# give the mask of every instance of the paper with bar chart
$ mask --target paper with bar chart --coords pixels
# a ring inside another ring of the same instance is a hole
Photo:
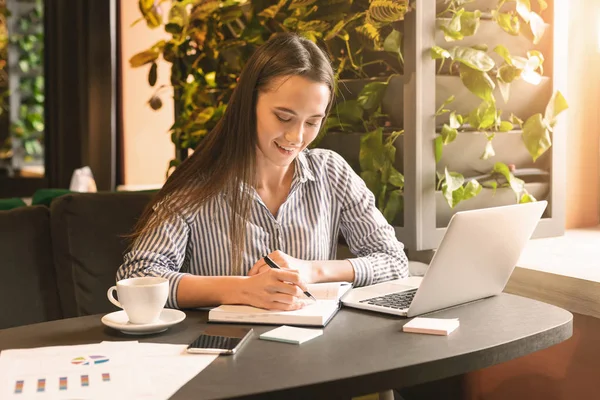
[[[98,344],[11,350],[5,350],[0,353],[0,399],[108,399],[112,400],[127,399],[165,399],[170,397],[182,386],[210,364],[218,355],[186,354],[186,345],[143,343],[131,342],[103,342]]]
[[[125,355],[127,350],[132,345],[127,342],[118,343],[111,342],[102,344],[88,345],[48,347],[44,348],[11,350],[3,351],[0,357],[0,399],[22,399],[31,397],[47,399],[82,398],[107,398],[130,392],[131,372],[126,366],[128,359]]]

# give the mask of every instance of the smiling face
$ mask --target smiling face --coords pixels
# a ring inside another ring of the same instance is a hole
[[[281,167],[288,167],[293,161],[300,151],[306,148],[316,137],[323,121],[330,98],[330,90],[326,84],[317,82],[301,76],[286,76],[273,79],[265,90],[261,90],[258,95],[256,110],[257,120],[257,160],[260,164]]]

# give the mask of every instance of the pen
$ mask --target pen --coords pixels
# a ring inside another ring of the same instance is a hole
[[[267,256],[264,256],[264,259],[268,266],[272,268],[273,269],[281,269],[276,263]],[[308,297],[315,301],[316,301],[316,299],[310,292],[306,291],[304,291],[304,294]]]

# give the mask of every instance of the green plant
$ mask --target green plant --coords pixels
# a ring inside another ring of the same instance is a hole
[[[7,27],[7,20],[9,13],[5,2],[0,4],[0,116],[8,111],[8,74],[7,70],[8,62],[8,51],[9,35]]]
[[[0,32],[0,59],[2,74],[0,79],[3,83],[0,96],[1,101],[0,113],[8,111],[8,100],[10,96],[7,81],[6,63],[8,45],[13,46],[17,49],[19,58],[18,63],[19,69],[20,81],[19,89],[20,99],[18,118],[10,126],[10,135],[5,141],[1,151],[4,158],[8,158],[14,154],[13,148],[17,145],[22,146],[25,160],[28,161],[41,156],[43,152],[44,126],[44,79],[42,74],[43,62],[43,46],[42,15],[43,5],[41,0],[37,0],[30,11],[22,15],[16,16],[15,24],[17,29],[9,38],[6,29],[6,19],[10,13],[5,6],[0,12],[3,18],[1,25],[4,30]]]
[[[518,116],[512,115],[506,120],[502,120],[502,110],[497,109],[493,91],[497,84],[505,103],[509,100],[511,84],[519,78],[533,84],[539,84],[542,78],[544,57],[542,53],[536,50],[528,51],[525,56],[511,55],[506,46],[498,45],[492,50],[503,58],[503,65],[497,65],[488,53],[486,44],[472,47],[456,46],[447,49],[436,45],[431,48],[431,57],[439,62],[438,72],[444,71],[445,61],[450,61],[447,73],[457,75],[468,90],[483,101],[468,114],[462,115],[450,109],[449,105],[454,101],[454,96],[449,97],[436,112],[436,117],[448,113],[448,123],[443,124],[434,141],[436,163],[440,161],[444,146],[454,141],[460,132],[473,131],[484,133],[488,140],[480,158],[485,159],[495,155],[493,140],[497,133],[512,131],[516,125],[522,129],[523,142],[534,161],[551,147],[551,131],[556,123],[556,116],[569,106],[560,92],[554,93],[547,106],[544,117],[540,114],[531,115],[524,123]],[[503,30],[512,35],[523,34],[538,44],[547,26],[540,15],[533,11],[529,0],[500,0],[491,17]],[[450,0],[446,9],[437,16],[443,21],[440,25],[446,41],[450,42],[476,35],[482,16],[481,11],[466,11],[463,6],[469,1],[459,0]],[[446,169],[445,175],[438,175],[438,186],[451,208],[460,202],[476,196],[481,190],[480,183],[472,180],[465,185],[463,175],[457,172],[450,172]],[[518,202],[536,201],[525,189],[522,181],[514,176],[505,164],[496,163],[489,176],[504,178],[505,182],[499,184],[508,186],[515,192]],[[548,5],[541,0],[537,2],[541,13]],[[507,11],[505,5],[515,2],[514,8]],[[492,185],[488,182],[484,186],[497,188],[498,180]]]
[[[9,40],[18,49],[19,59],[18,64],[21,74],[19,89],[20,101],[18,119],[11,124],[11,134],[14,144],[14,139],[18,139],[24,150],[24,160],[28,161],[41,157],[43,153],[44,133],[44,107],[45,97],[44,93],[43,62],[44,58],[43,51],[43,33],[42,29],[43,7],[42,1],[38,0],[30,11],[18,17],[16,24],[19,30]]]
[[[130,58],[131,67],[148,67],[148,83],[155,87],[157,80],[157,60],[161,57],[171,64],[170,80],[175,104],[175,121],[169,132],[178,156],[170,162],[168,173],[181,162],[190,148],[194,148],[222,116],[243,65],[255,49],[276,32],[297,32],[327,48],[332,57],[332,63],[338,79],[370,78],[377,77],[385,80],[392,74],[402,71],[402,34],[397,24],[409,10],[408,0],[280,0],[276,2],[263,0],[249,2],[244,0],[196,0],[166,1],[171,5],[167,16],[163,15],[161,5],[164,1],[138,0],[142,18],[150,28],[162,28],[171,36]],[[389,149],[389,143],[376,142],[373,126],[375,120],[384,118],[380,106],[386,82],[378,82],[365,86],[357,103],[339,103],[323,126],[322,133],[357,126],[364,132],[372,133],[361,147],[361,154],[375,154],[382,149]],[[390,217],[396,206],[396,195],[381,195],[383,189],[369,184],[378,199],[385,199],[377,205]],[[389,182],[389,168],[381,170],[383,187],[390,185],[397,189],[385,189],[385,193],[397,193],[399,180],[394,178],[395,186]],[[160,86],[148,102],[153,109],[158,109],[163,104],[160,95],[168,88]],[[360,118],[348,117],[343,109],[360,107]],[[369,179],[376,171],[365,163],[364,175]]]
[[[393,143],[404,132],[390,127],[387,117],[382,111],[382,99],[390,81],[395,75],[391,75],[386,81],[367,83],[355,98],[343,101],[336,105],[323,130],[324,134],[330,130],[336,130],[352,132],[365,132],[362,136],[360,142],[359,159],[360,175],[375,197],[377,206],[391,224],[403,208],[404,176],[395,168],[396,148]]]

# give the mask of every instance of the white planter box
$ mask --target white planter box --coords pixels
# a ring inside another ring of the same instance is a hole
[[[498,109],[503,111],[502,117],[507,120],[512,113],[524,120],[536,113],[544,113],[546,105],[552,94],[552,83],[549,77],[543,77],[539,85],[533,85],[522,80],[517,80],[511,84],[509,102],[505,103],[497,86],[494,92]],[[447,98],[454,94],[455,100],[448,107],[460,114],[467,114],[480,105],[481,99],[470,92],[463,84],[458,76],[451,76],[437,75],[436,80],[436,111]],[[383,100],[383,111],[389,114],[394,126],[403,127],[404,107],[403,79],[399,77],[393,80],[393,84],[386,93]],[[448,121],[449,114],[447,113],[436,118],[436,124],[440,126]]]
[[[441,191],[436,191],[436,224],[438,228],[447,226],[451,218],[456,212],[514,204],[516,203],[516,197],[513,191],[509,188],[498,188],[494,194],[493,189],[483,188],[477,196],[468,200],[461,202],[454,208],[450,208]],[[548,196],[549,190],[549,183],[525,183],[525,189],[538,200],[544,200]]]
[[[496,99],[496,105],[498,109],[503,111],[502,117],[507,120],[512,113],[524,120],[536,113],[544,113],[547,103],[551,97],[552,93],[552,83],[549,77],[543,77],[539,85],[533,85],[520,79],[511,84],[509,101],[506,104],[497,85],[493,93]],[[453,95],[455,96],[455,100],[448,106],[449,109],[454,110],[461,114],[467,114],[480,105],[482,100],[468,90],[457,76],[436,76],[436,110],[440,107],[446,99]],[[449,117],[448,113],[436,118],[436,123],[440,125],[447,122]]]
[[[449,42],[445,40],[441,26],[446,25],[450,22],[449,18],[436,19],[436,30],[435,41],[436,45],[447,49],[456,46],[470,47],[484,44],[488,46],[488,53],[494,60],[497,66],[503,65],[504,61],[502,57],[493,51],[496,46],[501,45],[505,46],[513,56],[519,56],[526,57],[528,51],[535,49],[540,50],[548,59],[552,53],[548,51],[552,48],[548,46],[549,40],[547,40],[550,35],[546,31],[539,44],[534,45],[531,40],[521,34],[516,36],[510,34],[502,29],[495,21],[488,19],[480,19],[480,25],[475,35],[465,37],[463,40]]]
[[[437,165],[438,172],[443,173],[445,165],[451,171],[462,173],[465,177],[481,175],[489,172],[497,161],[507,164],[514,164],[517,169],[530,168],[536,168],[546,170],[550,168],[551,159],[549,150],[534,163],[522,140],[522,131],[512,131],[510,132],[500,132],[496,134],[492,142],[496,155],[486,160],[481,160],[480,157],[483,153],[488,139],[484,133],[476,132],[461,132],[453,142],[443,147],[442,157]]]

